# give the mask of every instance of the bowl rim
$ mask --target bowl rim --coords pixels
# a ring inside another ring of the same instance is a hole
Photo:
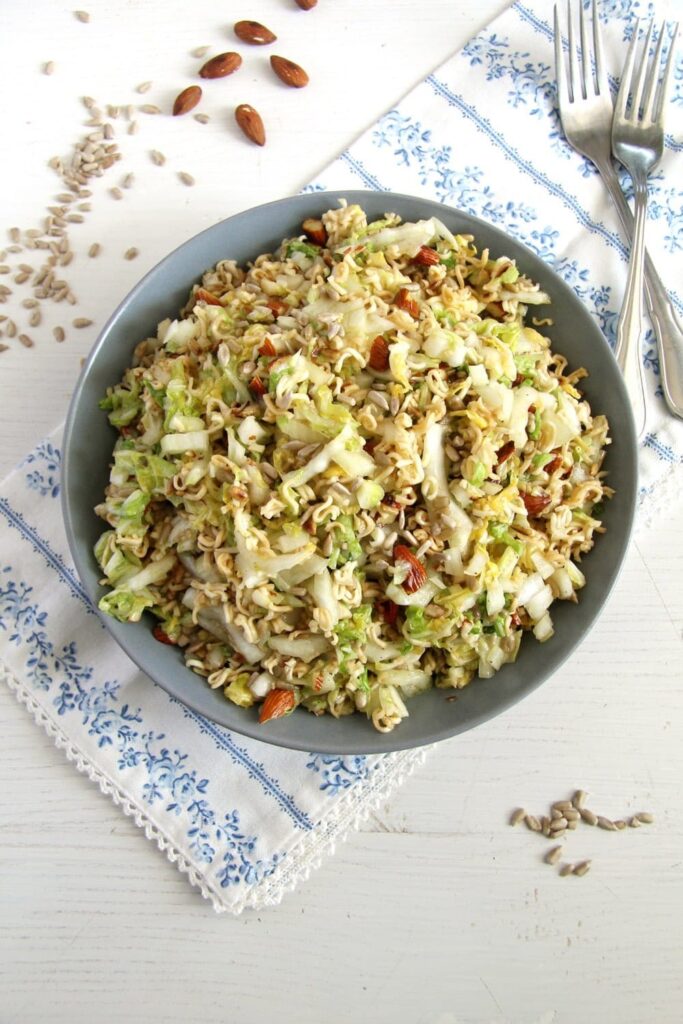
[[[148,281],[157,275],[186,247],[242,218],[247,218],[257,212],[293,205],[292,221],[296,218],[296,208],[319,200],[321,212],[339,204],[340,199],[363,206],[364,199],[387,196],[387,210],[393,200],[414,204],[425,212],[422,216],[446,214],[460,217],[474,226],[475,245],[477,224],[499,238],[502,245],[509,242],[534,264],[543,263],[542,258],[522,242],[495,224],[445,203],[419,196],[391,191],[337,189],[302,193],[249,207],[211,225],[183,241],[146,272],[119,303],[104,324],[80,372],[69,403],[62,442],[61,505],[68,545],[77,571],[93,610],[118,645],[152,683],[161,686],[172,700],[221,727],[265,744],[301,751],[315,751],[343,756],[387,753],[427,746],[473,729],[498,716],[525,698],[555,674],[586,638],[597,622],[620,574],[633,532],[638,490],[638,455],[633,414],[624,383],[609,345],[601,329],[573,289],[548,264],[543,265],[554,286],[581,310],[594,330],[597,339],[614,363],[616,388],[622,392],[622,409],[626,419],[618,425],[629,458],[633,486],[628,507],[623,509],[617,553],[606,579],[602,579],[602,592],[593,601],[589,622],[580,635],[524,684],[522,691],[507,695],[502,692],[494,710],[483,709],[464,723],[457,719],[441,726],[430,727],[429,735],[416,741],[403,733],[400,726],[387,734],[368,729],[367,734],[349,736],[349,747],[341,750],[337,744],[307,744],[278,728],[265,732],[256,719],[244,714],[237,724],[216,720],[201,704],[151,675],[144,652],[140,653],[135,633],[127,631],[128,623],[121,623],[102,612],[87,582],[86,559],[94,557],[77,540],[70,482],[78,471],[74,463],[72,439],[81,401],[91,370],[122,313],[145,291]],[[274,724],[277,728],[288,722],[286,718]]]

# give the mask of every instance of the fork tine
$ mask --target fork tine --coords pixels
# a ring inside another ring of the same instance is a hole
[[[558,104],[561,111],[568,101],[566,70],[562,48],[562,38],[560,30],[560,26],[558,8],[557,2],[554,6],[554,34],[556,77],[558,93]]]
[[[651,121],[653,117],[654,105],[659,82],[659,72],[661,61],[661,57],[666,31],[666,22],[663,22],[659,33],[659,37],[651,68],[646,95],[643,100],[643,118],[645,122]]]
[[[644,88],[648,72],[649,63],[648,58],[649,50],[653,27],[653,22],[650,21],[644,42],[641,57],[631,108],[631,117],[634,121],[638,121]],[[654,64],[652,68],[654,80],[656,81],[658,77],[656,66]]]
[[[624,118],[626,113],[626,108],[631,86],[631,82],[635,58],[635,52],[639,34],[640,20],[637,19],[635,25],[633,34],[627,54],[616,100],[614,114],[615,120]]]
[[[653,119],[657,122],[661,120],[668,90],[671,79],[679,24],[677,22],[673,24],[669,45],[669,50],[666,63],[661,81],[656,108]]]
[[[592,0],[592,16],[593,38],[593,45],[596,69],[597,92],[607,96],[610,95],[605,67],[597,7],[597,0]]]
[[[570,102],[574,102],[580,90],[579,81],[579,72],[578,56],[574,41],[574,35],[572,19],[571,1],[567,0],[568,38],[569,64],[569,80]]]
[[[588,47],[587,40],[583,4],[582,0],[579,0],[579,30],[581,50],[582,91],[583,98],[586,98],[593,89],[589,89],[589,85],[593,85],[591,54]]]

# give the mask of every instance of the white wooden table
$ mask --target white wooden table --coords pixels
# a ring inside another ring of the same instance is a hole
[[[256,916],[218,917],[118,810],[72,769],[8,694],[0,688],[0,1021],[5,1024],[44,1022],[212,1022],[306,1024],[371,1021],[375,1024],[577,1024],[681,1021],[683,924],[682,730],[683,514],[679,506],[635,542],[605,613],[573,659],[542,688],[504,717],[439,747],[403,789],[282,905]],[[138,182],[123,205],[98,192],[88,222],[72,231],[78,258],[69,270],[82,303],[72,312],[100,322],[143,272],[188,235],[237,210],[295,191],[408,89],[505,6],[505,0],[466,5],[452,0],[323,0],[307,15],[290,0],[255,0],[249,5],[151,0],[90,1],[91,24],[81,25],[64,6],[41,1],[0,8],[0,111],[3,127],[3,226],[32,226],[56,190],[45,160],[78,137],[83,93],[111,103],[136,102],[132,87],[149,78],[157,84],[145,99],[165,106],[190,79],[190,49],[206,43],[216,51],[232,48],[228,26],[239,17],[257,18],[276,29],[284,52],[310,70],[310,88],[288,93],[269,77],[262,52],[255,49],[241,75],[239,99],[260,108],[268,123],[269,144],[263,151],[243,145],[232,126],[229,108],[237,83],[210,83],[209,126],[141,115],[141,135],[121,141]],[[65,314],[33,332],[37,347],[0,354],[0,470],[4,472],[62,417],[82,358],[97,330],[71,331],[67,344],[55,345],[50,330]],[[577,786],[591,790],[594,806],[612,817],[653,809],[657,823],[621,834],[585,829],[570,837],[571,857],[594,859],[589,876],[561,878],[540,859],[547,846],[527,830],[507,828],[509,809],[521,803],[538,812]],[[168,155],[166,168],[154,168],[147,155],[155,147]],[[197,177],[194,190],[175,183],[178,169]],[[105,246],[98,261],[84,256],[95,239]],[[130,244],[142,251],[133,264],[120,257]],[[52,59],[58,67],[51,77],[40,74],[40,63]]]

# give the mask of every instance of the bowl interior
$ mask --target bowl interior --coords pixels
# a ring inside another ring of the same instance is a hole
[[[83,370],[70,405],[64,441],[63,478],[63,509],[70,548],[83,585],[95,605],[103,593],[92,549],[104,526],[93,512],[107,484],[111,454],[116,434],[97,405],[107,387],[117,382],[129,364],[135,344],[155,332],[158,322],[183,307],[190,288],[206,269],[228,257],[243,263],[276,248],[283,237],[299,234],[301,221],[337,205],[341,198],[361,204],[371,220],[392,210],[408,221],[437,216],[455,233],[471,233],[480,249],[488,246],[493,256],[515,257],[520,268],[552,296],[553,327],[545,328],[554,349],[567,357],[571,368],[586,367],[590,375],[581,385],[594,411],[608,415],[612,441],[604,464],[616,496],[607,504],[604,520],[607,530],[581,564],[588,580],[577,605],[559,601],[552,607],[556,634],[543,645],[525,637],[517,662],[503,667],[492,679],[474,681],[451,702],[446,699],[452,691],[433,690],[409,702],[410,717],[390,734],[377,733],[363,715],[338,719],[301,712],[259,727],[255,710],[236,707],[184,666],[181,653],[152,639],[150,616],[135,624],[124,624],[102,615],[109,632],[142,670],[172,695],[218,724],[263,741],[303,750],[333,753],[376,753],[423,745],[472,728],[516,703],[556,670],[588,632],[612,588],[626,550],[633,520],[637,487],[636,443],[629,401],[615,361],[602,333],[571,289],[528,249],[488,223],[435,202],[397,194],[349,190],[336,193],[309,193],[261,206],[220,222],[180,246],[145,276],[121,304],[105,326]]]

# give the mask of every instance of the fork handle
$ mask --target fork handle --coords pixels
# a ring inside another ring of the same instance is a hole
[[[649,313],[658,342],[662,385],[665,398],[670,410],[679,417],[683,417],[683,328],[651,259],[646,250],[645,257],[645,296]],[[607,159],[596,164],[615,205],[628,238],[633,239],[634,219],[620,185],[611,160]]]
[[[646,408],[641,351],[642,335],[642,316],[644,273],[644,244],[647,201],[647,180],[634,177],[635,197],[635,221],[624,300],[618,322],[615,355],[618,364],[623,374],[632,405],[637,438],[641,438],[645,432],[646,418]]]

